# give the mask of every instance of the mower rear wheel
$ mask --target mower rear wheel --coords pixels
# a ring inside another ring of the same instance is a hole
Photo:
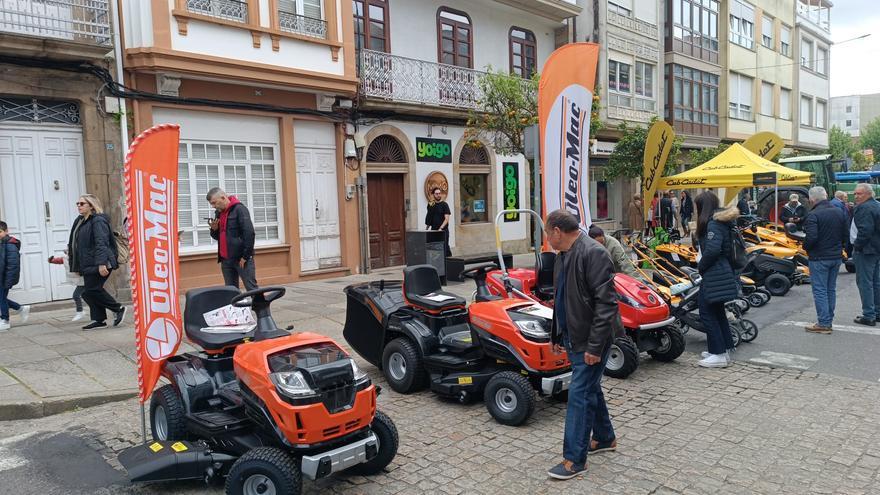
[[[151,430],[154,440],[164,441],[175,440],[184,440],[188,438],[186,425],[184,404],[175,387],[171,385],[164,385],[152,393],[150,404],[150,416]]]
[[[401,337],[388,342],[383,353],[383,372],[391,388],[397,392],[406,394],[418,391],[425,386],[426,377],[421,357],[418,350],[413,342],[407,338]]]
[[[684,337],[678,328],[671,326],[668,326],[657,329],[656,332],[660,342],[660,346],[647,352],[653,359],[663,362],[671,362],[678,358],[685,350],[685,342]]]
[[[620,338],[615,339],[611,346],[610,353],[604,370],[604,374],[610,377],[623,379],[627,377],[635,371],[639,364],[639,352],[637,346],[628,335]]]
[[[787,294],[791,287],[792,283],[786,276],[778,273],[773,273],[764,280],[764,287],[774,296],[783,296]]]
[[[395,457],[398,449],[399,441],[399,436],[395,425],[389,416],[378,410],[377,410],[371,425],[371,429],[377,438],[378,448],[378,453],[374,458],[367,462],[349,468],[348,472],[358,475],[372,475],[380,473]]]
[[[744,342],[751,342],[757,338],[758,334],[758,328],[756,324],[750,320],[746,319],[741,319],[737,325],[739,327],[741,339]]]
[[[489,381],[484,391],[484,402],[491,416],[499,423],[510,426],[518,426],[524,423],[533,413],[536,401],[534,389],[526,377],[516,372],[506,371],[495,374]]]
[[[271,447],[258,447],[247,452],[233,464],[228,476],[225,487],[227,495],[272,495],[291,494],[300,495],[302,488],[302,476],[299,461],[282,449]]]

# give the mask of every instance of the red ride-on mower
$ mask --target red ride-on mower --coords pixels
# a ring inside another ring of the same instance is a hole
[[[495,267],[491,262],[464,271],[463,276],[475,280],[479,296],[468,308],[464,299],[442,290],[436,269],[428,264],[404,268],[404,281],[377,281],[349,286],[345,290],[348,301],[344,337],[351,347],[365,359],[382,370],[391,388],[400,393],[411,393],[427,387],[440,395],[466,402],[475,397],[482,397],[490,414],[500,423],[515,426],[524,423],[533,413],[536,392],[561,399],[566,397],[571,377],[570,365],[565,354],[554,353],[550,340],[551,310],[533,302],[491,296],[485,286],[485,272]]]
[[[666,302],[647,285],[627,275],[617,273],[614,278],[620,314],[627,335],[614,340],[604,373],[607,377],[626,378],[637,369],[639,362],[639,352],[646,352],[658,361],[671,362],[681,355],[685,348],[684,336],[678,328]],[[556,254],[552,252],[541,252],[540,236],[536,236],[536,268],[515,268],[507,269],[501,256],[499,221],[507,213],[526,213],[531,214],[543,233],[543,223],[539,215],[531,209],[518,210],[505,210],[498,213],[495,220],[500,269],[488,272],[487,283],[490,293],[504,297],[514,297],[534,301],[549,307],[553,307],[554,289],[553,273]]]
[[[152,393],[149,416],[154,442],[124,450],[118,457],[133,481],[163,481],[193,479],[226,479],[226,494],[300,494],[303,475],[314,480],[344,470],[365,476],[382,471],[396,455],[399,435],[391,419],[376,409],[377,389],[355,363],[332,339],[312,333],[292,333],[278,328],[268,307],[286,292],[283,287],[267,287],[244,293],[227,286],[188,291],[184,318],[186,337],[204,351],[176,356],[166,361],[162,375],[171,382]],[[254,328],[236,331],[219,327],[208,327],[203,314],[230,304],[240,307],[252,307],[258,317]]]

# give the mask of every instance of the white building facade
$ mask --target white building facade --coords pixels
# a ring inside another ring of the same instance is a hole
[[[830,104],[830,87],[829,78],[831,45],[830,16],[832,4],[826,0],[797,0],[795,4],[796,8],[796,58],[799,68],[796,72],[798,90],[794,107],[795,115],[795,128],[794,146],[799,149],[818,150],[827,149],[828,139]]]

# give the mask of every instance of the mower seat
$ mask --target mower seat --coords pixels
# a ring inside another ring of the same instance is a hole
[[[554,279],[554,270],[556,257],[556,253],[552,252],[542,252],[540,255],[540,266],[537,273],[537,281],[535,291],[537,296],[543,300],[550,300],[555,296]]]
[[[429,313],[439,313],[445,311],[464,308],[467,304],[464,299],[449,292],[442,291],[441,283],[436,268],[430,265],[417,265],[404,268],[404,275],[403,290],[406,303],[411,306]]]
[[[240,294],[239,288],[230,286],[217,286],[211,287],[194,289],[187,291],[184,314],[184,324],[186,336],[195,344],[206,351],[215,351],[241,343],[247,338],[253,338],[254,330],[247,332],[223,333],[216,333],[204,331],[208,326],[204,318],[204,313],[223,307],[229,304],[232,298]]]

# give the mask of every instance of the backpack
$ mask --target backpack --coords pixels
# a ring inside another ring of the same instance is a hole
[[[744,239],[739,230],[732,228],[730,231],[730,244],[729,261],[732,267],[735,271],[744,269],[748,262],[748,256],[746,250],[746,244]]]
[[[124,236],[118,232],[114,231],[112,233],[114,243],[110,243],[115,255],[116,255],[116,260],[119,266],[126,264],[129,260],[129,245],[127,237]]]

